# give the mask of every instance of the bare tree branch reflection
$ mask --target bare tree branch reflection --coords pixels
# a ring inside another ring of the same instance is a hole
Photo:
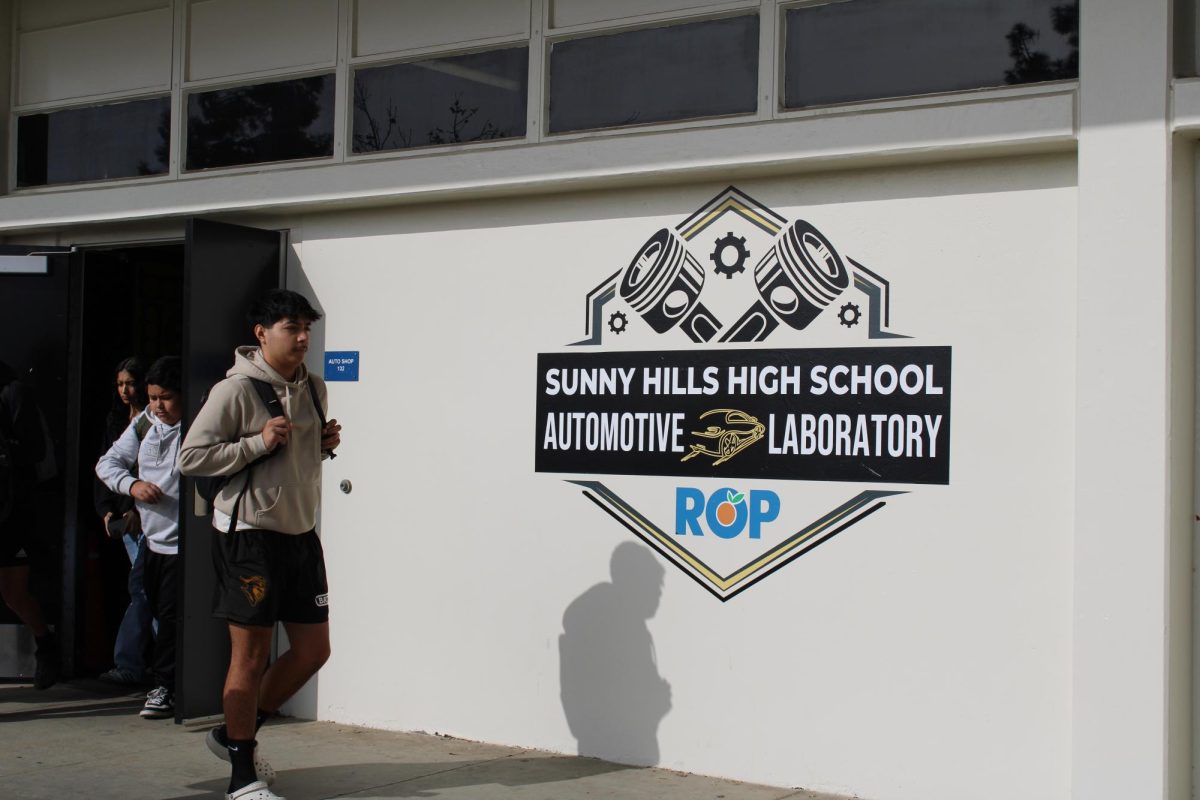
[[[450,121],[448,130],[437,126],[429,131],[428,140],[430,144],[444,144],[495,139],[508,134],[499,130],[491,120],[486,120],[475,134],[464,137],[464,132],[471,121],[479,111],[479,107],[466,108],[462,104],[460,92],[449,107]]]
[[[399,129],[399,116],[398,108],[393,99],[389,97],[382,114],[383,120],[376,119],[372,112],[372,93],[364,80],[356,74],[354,82],[354,109],[364,122],[361,126],[356,118],[353,137],[354,152],[367,152],[410,147],[412,143],[412,128],[405,132]],[[396,139],[396,144],[391,144],[393,134]]]
[[[522,47],[374,67],[364,67],[355,71],[353,85],[354,122],[351,140],[354,153],[486,141],[525,134],[528,48]]]

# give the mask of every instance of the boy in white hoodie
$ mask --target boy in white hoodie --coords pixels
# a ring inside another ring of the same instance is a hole
[[[181,360],[174,356],[157,359],[146,374],[148,404],[142,415],[134,420],[96,465],[96,475],[112,491],[133,497],[139,513],[147,547],[144,568],[144,586],[152,613],[158,624],[151,670],[156,686],[148,694],[140,716],[147,719],[170,717],[174,714],[176,615],[176,599],[180,566],[178,554],[179,508],[179,473],[177,462],[183,406]],[[138,422],[143,415],[152,423],[139,441]]]

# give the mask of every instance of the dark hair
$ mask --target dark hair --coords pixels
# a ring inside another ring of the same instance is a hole
[[[247,318],[251,326],[262,325],[267,328],[284,319],[315,322],[323,317],[302,294],[289,290],[275,289],[270,291],[255,302],[248,313]]]
[[[182,378],[181,358],[177,356],[165,356],[156,360],[151,366],[146,376],[146,383],[177,392],[181,392]]]
[[[135,405],[144,409],[147,403],[145,375],[146,371],[142,361],[136,357],[128,357],[119,361],[112,373],[115,377],[122,372],[128,372],[135,382]],[[113,411],[125,412],[124,404],[120,401],[119,396],[114,395]]]

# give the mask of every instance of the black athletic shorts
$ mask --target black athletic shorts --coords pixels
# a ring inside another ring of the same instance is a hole
[[[326,622],[328,618],[328,588],[322,547],[315,531],[297,535],[257,529],[215,533],[216,540],[212,552],[217,581],[214,593],[214,616],[236,623],[254,626],[271,626],[277,621],[309,624]]]
[[[28,565],[31,546],[35,544],[37,536],[35,508],[33,499],[27,494],[20,494],[14,498],[14,505],[9,514],[0,524],[0,568]]]

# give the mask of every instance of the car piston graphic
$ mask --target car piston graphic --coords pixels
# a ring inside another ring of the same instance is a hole
[[[834,246],[812,224],[800,219],[783,231],[753,272],[760,297],[719,339],[723,342],[764,341],[781,322],[802,331],[851,284],[850,274]],[[703,270],[678,236],[664,228],[655,233],[636,255],[621,277],[620,294],[657,333],[664,333],[677,324],[694,342],[709,342],[724,326],[699,299],[706,278]],[[744,239],[736,239],[731,232],[717,242],[712,257],[717,263],[714,271],[730,279],[744,268]],[[729,265],[721,259],[723,251],[738,249],[737,260]]]
[[[797,330],[803,330],[827,307],[850,286],[850,275],[835,248],[817,229],[804,220],[797,220],[779,236],[773,246],[755,268],[755,280],[761,299],[749,308],[720,340],[738,342],[763,341],[782,322]]]
[[[673,227],[655,227],[636,235],[641,244],[606,269],[607,276],[586,295],[585,337],[560,351],[538,353],[534,469],[556,474],[676,569],[724,603],[847,530],[878,529],[878,511],[922,485],[950,484],[951,347],[880,341],[909,338],[891,329],[891,282],[850,255],[853,244],[836,240],[834,222],[808,213],[789,219],[730,186]]]
[[[831,306],[843,330],[856,327],[867,307],[867,339],[907,338],[889,329],[890,284],[886,279],[843,253],[811,222],[802,218],[790,222],[731,186],[674,229],[660,228],[647,239],[624,268],[613,274],[588,294],[586,326],[590,336],[575,345],[593,345],[626,332],[637,318],[659,335],[679,330],[694,342],[748,343],[765,341],[781,326],[803,332]],[[615,303],[622,308],[606,313],[605,308]],[[729,227],[741,227],[741,235]],[[712,235],[723,228],[724,235]]]

